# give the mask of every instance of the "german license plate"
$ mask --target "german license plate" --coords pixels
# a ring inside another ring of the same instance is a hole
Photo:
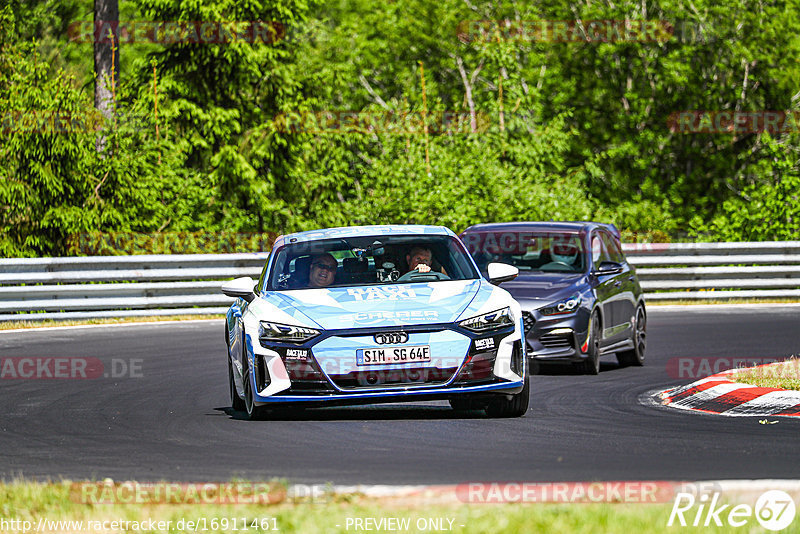
[[[406,363],[431,362],[430,346],[426,345],[391,347],[371,349],[358,349],[356,355],[357,365],[399,364]]]

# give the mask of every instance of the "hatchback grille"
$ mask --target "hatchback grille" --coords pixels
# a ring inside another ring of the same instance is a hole
[[[539,339],[540,343],[546,348],[568,348],[573,346],[573,338],[572,334],[544,334]]]

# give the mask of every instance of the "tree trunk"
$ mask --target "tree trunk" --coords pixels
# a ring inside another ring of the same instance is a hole
[[[95,92],[94,96],[95,108],[108,120],[112,120],[114,113],[116,89],[119,77],[119,9],[118,0],[94,0],[94,57],[95,79]],[[105,144],[105,136],[101,135],[97,141],[97,151],[103,151]]]

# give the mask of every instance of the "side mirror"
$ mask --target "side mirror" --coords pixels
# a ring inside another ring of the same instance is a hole
[[[497,285],[501,283],[515,279],[519,275],[519,270],[517,267],[503,263],[494,262],[487,265],[487,272],[490,283]]]
[[[621,273],[623,270],[622,264],[616,262],[610,261],[602,261],[599,265],[592,273],[593,275],[598,276],[612,275]]]
[[[222,293],[230,297],[238,298],[242,298],[248,302],[252,302],[255,298],[254,287],[255,283],[251,277],[241,277],[225,283],[221,287]]]

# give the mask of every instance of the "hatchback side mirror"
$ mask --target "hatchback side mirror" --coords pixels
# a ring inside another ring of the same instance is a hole
[[[593,275],[598,276],[612,275],[621,273],[623,271],[623,267],[621,263],[610,261],[602,261],[599,265],[592,273]]]
[[[222,293],[230,297],[238,298],[242,298],[248,302],[252,302],[255,298],[254,287],[255,283],[251,277],[241,277],[225,283],[221,287]]]

